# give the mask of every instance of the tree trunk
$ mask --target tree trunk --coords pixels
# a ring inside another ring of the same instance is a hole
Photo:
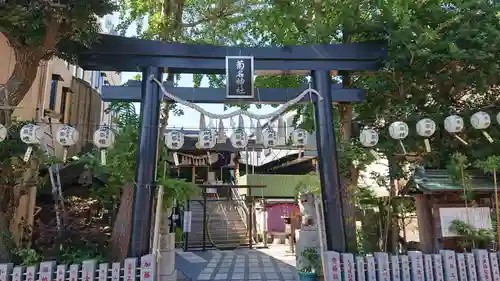
[[[7,103],[12,106],[18,106],[31,88],[32,84],[36,77],[40,60],[48,60],[52,58],[60,38],[60,33],[61,23],[59,17],[53,17],[47,21],[47,25],[44,31],[44,37],[42,45],[25,45],[25,42],[20,42],[13,38],[9,38],[9,33],[4,33],[8,40],[14,51],[16,62],[13,72],[3,88],[4,92],[0,94],[0,102]],[[6,101],[6,98],[7,94],[9,95]]]
[[[0,211],[0,264],[10,262],[12,259],[10,248],[10,237],[9,224],[9,220],[6,213],[1,210]]]
[[[6,103],[12,106],[18,106],[29,91],[36,77],[40,60],[42,59],[42,56],[35,53],[30,49],[14,49],[16,60],[13,72],[5,85],[4,89],[8,94],[8,98],[6,101],[5,92],[0,95],[0,101],[5,104]]]
[[[343,210],[344,222],[345,225],[347,252],[355,252],[357,248],[356,229],[356,213],[354,193],[357,186],[359,174],[359,170],[351,163],[349,167],[347,179],[343,181],[341,188],[341,197]],[[352,134],[352,128],[353,108],[351,104],[339,104],[340,118],[340,139],[341,141],[340,146],[349,144]],[[351,78],[349,73],[342,74],[343,88],[351,88]]]
[[[134,184],[126,184],[123,188],[119,207],[115,222],[113,228],[111,239],[111,247],[110,258],[115,261],[122,261],[127,257],[130,240],[131,223],[130,219],[132,211],[133,193]]]
[[[385,155],[388,160],[389,167],[390,189],[389,200],[390,208],[390,212],[389,216],[391,221],[390,232],[390,247],[393,253],[396,254],[398,253],[399,237],[400,227],[399,229],[398,210],[398,203],[395,199],[397,195],[398,191],[397,180],[398,182],[397,175],[397,159],[391,156]]]

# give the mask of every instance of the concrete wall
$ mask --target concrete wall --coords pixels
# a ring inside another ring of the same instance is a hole
[[[291,198],[295,197],[295,191],[296,187],[305,176],[301,175],[291,175],[269,174],[248,174],[250,175],[245,175],[238,178],[238,185],[266,185],[266,188],[256,188],[252,189],[252,196],[274,197],[287,198]],[[242,188],[241,187],[240,192],[242,194],[248,195],[248,189]]]

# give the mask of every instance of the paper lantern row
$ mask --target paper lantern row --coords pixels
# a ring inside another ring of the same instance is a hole
[[[41,126],[34,124],[27,124],[20,129],[20,137],[21,141],[27,144],[28,147],[23,160],[28,161],[33,150],[33,146],[39,145],[44,136],[44,130]],[[57,131],[55,137],[56,141],[64,148],[63,161],[65,161],[68,148],[75,145],[80,138],[78,130],[68,125],[62,125]],[[114,133],[109,127],[101,127],[94,133],[93,142],[95,146],[102,150],[109,148],[113,145],[114,139]],[[0,124],[0,142],[4,141],[8,135],[8,131],[6,127]]]
[[[68,125],[63,125],[56,131],[56,141],[64,147],[70,147],[76,144],[79,139],[79,131]],[[42,127],[34,124],[27,124],[21,128],[20,135],[20,139],[25,143],[29,145],[35,145],[39,144],[43,137],[43,132]],[[94,145],[100,149],[104,149],[112,147],[114,140],[114,133],[109,127],[101,127],[94,133],[93,140]],[[7,136],[7,130],[4,125],[0,125],[0,141],[4,141]]]
[[[478,130],[481,130],[483,134],[491,143],[493,140],[485,130],[492,124],[491,119],[488,113],[480,111],[471,116],[470,121],[472,127]],[[463,143],[468,144],[456,134],[462,132],[465,126],[463,118],[457,115],[452,115],[445,118],[444,123],[444,127],[446,131],[452,134]],[[432,137],[436,130],[436,123],[432,120],[428,118],[425,118],[418,121],[416,125],[416,131],[419,136],[426,138]],[[409,133],[409,127],[405,122],[395,121],[389,127],[389,134],[391,138],[401,141],[407,137]],[[359,139],[362,145],[366,147],[373,147],[379,142],[379,136],[376,130],[372,129],[365,129],[361,131]],[[500,112],[496,117],[497,122],[500,124]]]
[[[198,141],[196,145],[198,149],[213,149],[217,143],[226,143],[227,138],[223,132],[212,129],[204,129],[199,132]],[[280,140],[276,131],[268,127],[266,130],[256,134],[256,143],[261,144],[266,148],[272,148],[278,145],[284,145],[286,141],[284,138]],[[169,149],[176,150],[181,149],[185,141],[184,133],[180,130],[171,130],[165,134],[165,144]],[[237,149],[243,149],[248,146],[249,139],[248,135],[244,129],[239,128],[234,130],[229,139],[233,147]],[[304,147],[307,142],[307,132],[303,129],[298,128],[293,131],[291,137],[293,144],[298,147]]]

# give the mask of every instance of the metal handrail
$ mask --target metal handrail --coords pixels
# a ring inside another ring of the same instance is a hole
[[[246,205],[247,204],[237,204],[237,209],[238,213],[246,228],[248,229],[248,223],[247,225],[248,219],[248,215],[249,211]],[[242,200],[244,203],[244,200],[241,195],[239,191],[239,189],[235,188],[237,189],[232,189],[231,196],[234,200],[241,202]]]
[[[229,224],[229,218],[227,214],[227,212],[225,206],[223,206],[223,204],[219,202],[219,208],[220,206],[222,210],[225,218],[226,219],[226,223]],[[217,192],[215,193],[218,201],[219,199],[220,201],[220,198]]]

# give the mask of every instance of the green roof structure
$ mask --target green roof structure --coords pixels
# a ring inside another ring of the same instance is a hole
[[[406,188],[406,193],[414,194],[417,193],[426,193],[447,192],[462,191],[463,188],[460,182],[453,182],[448,174],[447,170],[441,169],[425,169],[420,167],[415,170],[413,177],[409,182]],[[492,177],[479,171],[468,171],[470,178],[470,184],[469,189],[475,191],[494,191],[494,185]]]

